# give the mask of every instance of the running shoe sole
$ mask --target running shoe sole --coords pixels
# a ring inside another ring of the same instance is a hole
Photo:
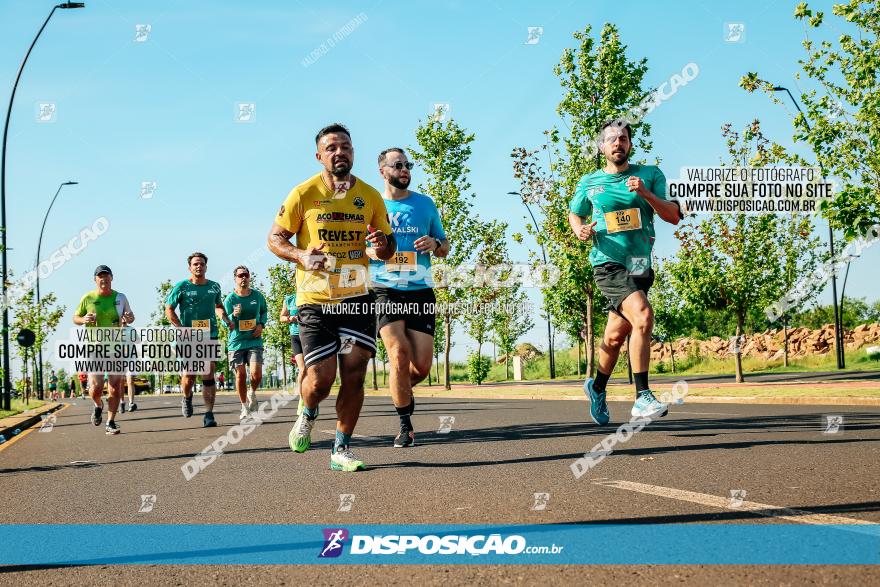
[[[665,417],[668,413],[668,407],[664,407],[662,412],[658,416],[658,411],[647,413],[634,407],[633,407],[631,411],[631,417],[652,418]]]
[[[356,461],[352,463],[344,465],[337,464],[331,460],[329,469],[336,471],[355,472],[361,470],[366,470],[365,464],[361,461]]]

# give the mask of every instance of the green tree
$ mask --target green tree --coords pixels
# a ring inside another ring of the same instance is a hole
[[[470,309],[463,317],[467,332],[477,343],[476,353],[481,355],[482,347],[491,336],[494,311],[493,308],[502,290],[497,285],[496,280],[509,276],[505,272],[510,273],[505,237],[506,223],[495,221],[483,223],[482,229],[478,231],[479,244],[475,255],[476,265],[472,273],[473,285],[466,290],[466,300]]]
[[[373,360],[374,370],[373,368],[374,389],[378,389],[375,366],[376,364],[376,358],[383,363],[383,386],[387,384],[387,369],[388,353],[383,341],[380,336],[377,340],[377,347],[376,356]]]
[[[674,340],[686,333],[689,326],[688,322],[681,317],[687,313],[686,304],[674,286],[671,276],[664,263],[654,263],[655,279],[648,296],[654,315],[654,321],[653,334],[660,342],[669,344],[672,373],[675,373],[675,367]]]
[[[574,33],[577,48],[566,48],[554,70],[564,93],[556,109],[566,128],[566,134],[555,128],[545,133],[548,141],[542,148],[548,157],[549,172],[541,171],[536,152],[514,148],[514,176],[521,182],[520,195],[525,202],[538,204],[543,216],[541,230],[533,234],[547,251],[548,263],[558,269],[560,278],[544,289],[544,305],[555,323],[568,335],[586,338],[588,374],[594,371],[595,352],[596,310],[600,305],[588,256],[591,243],[578,240],[572,235],[568,222],[568,203],[580,178],[600,168],[604,164],[595,146],[595,138],[605,123],[639,107],[650,94],[642,85],[647,66],[647,59],[633,61],[628,58],[617,28],[611,24],[605,24],[596,42],[590,26]],[[635,151],[646,152],[651,149],[649,123],[635,124]]]
[[[845,328],[851,329],[861,324],[880,322],[880,301],[876,301],[872,304],[868,304],[864,298],[847,298],[845,304],[842,308],[842,313],[841,317]],[[794,327],[803,327],[811,329],[818,329],[828,324],[833,324],[833,309],[831,305],[817,305],[793,314],[790,318],[790,324]]]
[[[826,256],[816,252],[823,250],[818,238],[811,236],[813,229],[812,221],[806,216],[795,216],[781,219],[776,244],[779,255],[781,274],[780,289],[776,292],[778,300],[794,289],[798,281],[814,273],[818,265]],[[801,298],[791,307],[786,309],[779,318],[783,328],[783,365],[787,367],[789,363],[789,337],[788,337],[790,313],[803,307],[818,295],[818,288],[814,288],[807,296]]]
[[[157,304],[153,312],[151,312],[150,319],[153,325],[158,326],[171,326],[170,322],[167,318],[165,312],[167,298],[173,288],[172,282],[166,279],[156,287]]]
[[[799,60],[802,71],[795,75],[798,80],[806,77],[811,83],[810,88],[799,93],[806,112],[793,117],[794,141],[808,143],[818,165],[826,176],[838,178],[842,185],[832,202],[823,201],[823,212],[834,228],[842,229],[849,240],[863,234],[880,221],[880,148],[880,39],[880,11],[876,2],[849,0],[834,5],[831,12],[840,19],[826,25],[823,12],[813,12],[805,1],[797,5],[793,16],[804,24],[803,46],[807,56]],[[740,80],[740,86],[750,92],[763,89],[775,103],[783,104],[773,84],[760,78],[758,72],[750,72]],[[786,152],[784,148],[774,142],[770,149],[776,159],[799,165],[811,165],[804,157]],[[825,32],[828,28],[847,31],[834,39]],[[810,38],[811,30],[817,35],[817,39]]]
[[[472,351],[468,356],[467,362],[469,377],[471,381],[479,385],[485,380],[489,372],[491,366],[490,359],[481,355],[478,351]]]
[[[786,279],[788,262],[795,267],[815,267],[814,250],[809,247],[809,225],[799,220],[788,221],[774,215],[747,215],[717,214],[699,223],[689,220],[682,224],[676,232],[680,247],[673,260],[666,264],[677,293],[686,304],[731,313],[735,320],[735,334],[739,342],[744,333],[748,316],[767,307],[782,296],[791,282]],[[741,134],[732,131],[729,124],[722,127],[732,165],[762,164],[765,154],[758,148],[764,144],[758,121],[752,121]],[[743,382],[741,353],[735,351],[736,382]]]
[[[426,181],[418,186],[420,191],[433,197],[441,217],[446,234],[451,244],[450,254],[444,258],[435,258],[432,262],[435,274],[444,273],[461,268],[471,261],[478,242],[477,235],[480,225],[472,210],[475,195],[469,192],[471,185],[468,180],[469,169],[467,165],[475,135],[468,132],[453,119],[443,121],[434,116],[420,123],[416,130],[417,147],[409,147],[411,158],[424,169]],[[444,329],[445,387],[450,390],[450,355],[454,325],[461,318],[454,315],[450,302],[465,298],[467,288],[455,283],[450,283],[445,286],[436,288],[435,292]]]
[[[15,346],[20,357],[25,361],[25,350],[32,365],[34,375],[33,380],[34,387],[39,373],[37,366],[37,351],[55,331],[66,309],[62,306],[56,307],[56,296],[52,292],[42,295],[38,306],[35,302],[35,290],[32,288],[27,290],[18,298],[13,301],[12,307],[13,317],[11,327],[14,332],[26,328],[34,332],[35,338],[34,344],[30,349],[26,349],[20,345]]]
[[[159,284],[155,289],[156,295],[156,305],[150,315],[150,320],[152,325],[160,327],[170,327],[171,323],[166,316],[165,311],[167,298],[173,288],[173,283],[168,278]],[[156,375],[157,378],[156,389],[162,391],[166,375],[163,372]],[[172,384],[175,378],[175,375],[170,375]]]
[[[295,265],[287,263],[279,263],[268,268],[269,288],[263,292],[267,302],[269,320],[262,334],[266,346],[278,350],[285,359],[281,361],[282,369],[282,376],[286,385],[287,381],[287,366],[290,353],[290,343],[289,324],[279,322],[279,317],[286,297],[296,293]]]

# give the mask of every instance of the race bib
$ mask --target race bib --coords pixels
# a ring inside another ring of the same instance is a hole
[[[256,319],[250,319],[248,320],[240,320],[238,329],[241,331],[250,331],[254,329],[256,324]]]
[[[416,271],[418,268],[415,251],[396,251],[392,257],[385,262],[386,270],[389,271],[399,272],[404,271]]]
[[[356,271],[344,271],[337,273],[330,273],[328,281],[329,289],[328,296],[332,299],[342,299],[366,295],[367,291],[367,285],[364,273]]]
[[[625,231],[636,230],[642,228],[640,212],[640,208],[630,208],[632,209],[621,210],[605,213],[604,216],[608,233],[615,233]]]
[[[191,328],[199,328],[210,329],[210,320],[191,320]]]

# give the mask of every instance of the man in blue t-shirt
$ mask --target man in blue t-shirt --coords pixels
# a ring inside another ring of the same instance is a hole
[[[374,258],[369,248],[371,285],[376,297],[377,327],[391,362],[390,385],[392,399],[400,419],[400,430],[394,441],[394,447],[414,446],[414,433],[411,419],[414,409],[413,387],[428,376],[432,362],[436,312],[434,291],[429,284],[431,256],[445,257],[450,250],[437,208],[430,197],[408,190],[413,164],[409,162],[403,149],[394,147],[382,151],[378,157],[379,171],[386,183],[383,196],[392,230],[397,242],[397,250],[391,258],[385,261]]]

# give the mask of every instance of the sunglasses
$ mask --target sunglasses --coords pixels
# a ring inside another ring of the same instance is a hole
[[[241,273],[236,275],[237,278],[248,278],[250,274],[246,273]]]
[[[391,165],[386,164],[385,167],[390,167],[396,170],[401,170],[405,167],[408,170],[412,170],[416,164],[409,162],[403,163],[399,161]]]

